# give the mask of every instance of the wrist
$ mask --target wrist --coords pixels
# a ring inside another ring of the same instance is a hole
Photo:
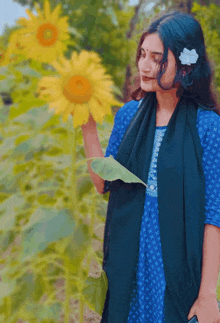
[[[198,297],[198,298],[206,300],[206,299],[210,299],[212,298],[217,299],[217,295],[216,290],[212,290],[208,291],[204,291],[206,292],[201,291],[199,292]]]
[[[90,128],[95,128],[96,126],[96,122],[93,117],[91,113],[90,112],[89,117],[87,123],[81,125],[82,130],[83,129]]]

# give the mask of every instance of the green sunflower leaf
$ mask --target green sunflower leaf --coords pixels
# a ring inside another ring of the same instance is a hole
[[[102,178],[105,180],[112,181],[119,179],[123,180],[125,182],[129,183],[133,182],[138,183],[136,182],[141,183],[147,187],[147,185],[139,178],[122,165],[117,161],[116,161],[112,155],[108,156],[110,157],[98,157],[88,158],[88,160],[92,159],[91,166],[92,170]]]

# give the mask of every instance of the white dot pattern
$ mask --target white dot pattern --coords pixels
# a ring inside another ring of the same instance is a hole
[[[164,274],[159,226],[158,209],[156,168],[159,149],[161,143],[167,127],[156,127],[154,145],[148,178],[145,202],[141,225],[139,248],[139,260],[136,266],[136,272],[135,287],[131,296],[130,310],[127,323],[165,323],[163,306],[164,294],[166,284]],[[220,117],[215,112],[206,110],[199,108],[197,116],[197,128],[203,150],[203,166],[206,183],[206,195],[205,193],[206,206],[205,223],[207,223],[220,227]],[[105,158],[111,155],[115,158],[120,144],[127,127],[142,101],[133,101],[127,103],[116,112],[113,128],[106,151]],[[104,194],[110,190],[110,181],[105,181]]]

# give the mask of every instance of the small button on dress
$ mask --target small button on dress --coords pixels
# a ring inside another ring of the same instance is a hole
[[[132,291],[129,314],[127,323],[165,323],[164,314],[164,294],[166,285],[162,257],[162,251],[160,239],[160,234],[158,210],[157,179],[157,160],[160,146],[166,130],[167,126],[156,127],[153,149],[147,184],[144,208],[142,218],[139,243],[139,257],[136,266],[136,277],[134,283],[134,290]],[[205,195],[206,203],[205,223],[211,224],[220,227],[220,116],[214,112],[199,108],[197,115],[197,128],[203,150],[203,167],[206,184],[206,191]],[[133,100],[127,103],[117,111],[114,121],[114,125],[105,154],[105,158],[111,155],[115,158],[120,144],[124,134],[128,126],[136,112],[142,100],[138,102]],[[111,181],[105,181],[103,193],[108,192],[111,188]]]

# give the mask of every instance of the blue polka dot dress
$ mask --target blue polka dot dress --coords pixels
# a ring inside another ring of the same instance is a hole
[[[148,176],[144,209],[142,217],[139,245],[139,260],[136,266],[136,272],[135,287],[131,296],[130,309],[127,323],[165,323],[164,314],[164,294],[166,285],[162,257],[162,252],[160,238],[157,191],[157,159],[160,146],[167,127],[166,125],[161,127],[156,127],[151,163]],[[205,223],[207,223],[220,227],[220,117],[215,112],[206,110],[200,107],[197,115],[197,128],[203,150],[203,166],[206,182],[206,212]],[[142,100],[138,102],[134,100],[128,102],[116,112],[114,121],[114,125],[105,154],[105,158],[111,155],[115,158],[120,144],[124,134],[132,118],[136,112]],[[110,191],[110,181],[105,181],[103,193]]]

